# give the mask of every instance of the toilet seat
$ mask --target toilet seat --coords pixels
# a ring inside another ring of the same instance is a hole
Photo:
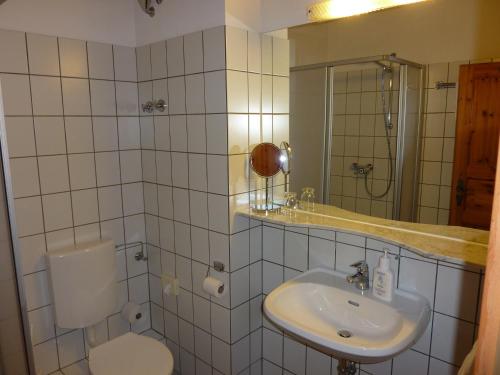
[[[89,367],[92,375],[171,375],[173,370],[174,361],[172,355],[166,346],[154,339],[129,332],[106,343],[90,349],[89,356]]]

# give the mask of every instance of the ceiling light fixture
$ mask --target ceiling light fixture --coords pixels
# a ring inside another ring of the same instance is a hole
[[[309,6],[308,11],[308,19],[311,21],[316,22],[347,17],[376,11],[388,8],[399,6],[426,1],[428,0],[328,0],[326,1],[322,1]]]

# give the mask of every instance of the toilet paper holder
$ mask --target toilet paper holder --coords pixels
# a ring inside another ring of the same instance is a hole
[[[214,261],[213,264],[213,268],[218,272],[223,272],[225,269],[225,264],[219,261]],[[207,277],[209,276],[210,266],[208,266],[206,276]]]
[[[225,268],[225,264],[219,261],[214,261],[213,264],[213,268],[218,272],[223,272]],[[206,277],[203,283],[204,289],[205,287],[205,282],[210,279],[214,279],[215,278],[209,276],[210,270],[210,266],[207,267]],[[221,295],[224,291],[225,287],[224,283],[221,283],[218,287],[217,292]],[[206,292],[210,294],[209,290],[205,290]]]

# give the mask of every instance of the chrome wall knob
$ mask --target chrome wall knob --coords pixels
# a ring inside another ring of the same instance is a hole
[[[167,107],[165,100],[161,99],[160,99],[154,102],[154,108],[159,111],[162,112],[164,112]]]

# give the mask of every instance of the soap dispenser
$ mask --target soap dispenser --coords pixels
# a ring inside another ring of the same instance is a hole
[[[379,262],[377,266],[374,271],[373,288],[373,292],[374,296],[382,300],[387,302],[391,302],[393,297],[394,287],[394,274],[390,268],[390,258],[388,255],[388,251],[384,249],[384,255],[379,258]]]

